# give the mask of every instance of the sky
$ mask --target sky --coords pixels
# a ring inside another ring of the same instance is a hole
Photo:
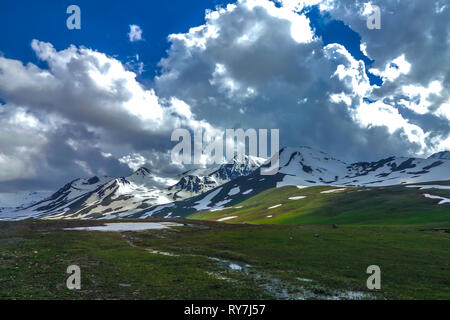
[[[228,128],[280,129],[280,146],[309,146],[346,161],[374,161],[392,155],[426,157],[436,152],[450,149],[450,72],[449,33],[450,9],[447,1],[410,0],[386,1],[304,0],[174,1],[15,1],[5,0],[0,11],[0,192],[55,190],[72,179],[96,175],[123,176],[144,165],[161,177],[173,176],[187,169],[170,161],[171,134],[176,128],[200,129],[215,137]],[[81,9],[81,30],[69,30],[66,25],[68,6],[76,4]],[[380,29],[368,29],[367,20],[379,7],[381,20]]]

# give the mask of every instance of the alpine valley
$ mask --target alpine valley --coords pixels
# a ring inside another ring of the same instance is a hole
[[[216,167],[186,171],[166,187],[160,187],[164,180],[145,168],[140,168],[125,178],[94,177],[71,181],[51,195],[36,193],[24,195],[24,204],[14,209],[4,208],[0,214],[0,275],[0,297],[15,299],[182,299],[199,300],[218,299],[245,300],[276,299],[288,300],[301,299],[449,299],[450,285],[448,274],[450,262],[450,152],[441,152],[426,159],[391,157],[374,162],[345,163],[319,151],[306,147],[280,149],[279,154],[279,172],[273,175],[262,175],[260,168],[271,164],[267,160],[251,157],[237,158]],[[82,290],[68,290],[63,282],[68,266],[77,264],[82,270]],[[367,285],[367,268],[374,265],[380,267],[382,278],[380,290],[371,290]],[[21,200],[20,195],[15,195],[3,207],[10,207],[14,200]],[[188,309],[191,314],[199,311]]]

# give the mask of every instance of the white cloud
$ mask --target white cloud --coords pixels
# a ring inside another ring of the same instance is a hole
[[[425,114],[430,112],[430,108],[433,104],[432,100],[433,96],[439,96],[443,88],[439,80],[434,80],[426,87],[418,85],[411,84],[402,86],[402,90],[403,94],[407,97],[407,100],[401,99],[399,103],[412,110],[419,114]],[[447,107],[443,103],[438,110],[443,110]]]
[[[129,34],[128,32],[129,41],[132,42],[141,41],[142,39],[142,34],[143,32],[140,26],[136,25],[132,24],[134,25],[129,25],[130,29]]]
[[[94,50],[72,46],[59,52],[49,43],[33,40],[32,47],[38,58],[48,63],[48,69],[42,69],[31,63],[24,65],[19,61],[0,57],[0,94],[7,105],[1,106],[0,151],[0,182],[35,177],[39,174],[58,179],[60,175],[53,173],[61,166],[66,166],[62,173],[67,181],[75,176],[106,172],[111,175],[116,175],[127,170],[124,164],[132,168],[128,163],[118,160],[126,154],[144,152],[156,153],[166,152],[171,144],[170,135],[175,128],[204,128],[207,132],[217,130],[205,121],[196,119],[188,104],[176,98],[160,99],[153,89],[148,89],[136,80],[136,73],[128,70],[120,61]],[[154,163],[156,167],[170,168],[168,161],[161,158],[162,163]]]
[[[410,141],[419,144],[422,148],[426,148],[426,144],[425,139],[427,136],[419,126],[412,124],[401,116],[401,115],[396,108],[384,103],[380,101],[371,104],[363,102],[358,106],[352,114],[353,118],[364,127],[382,126],[388,129],[390,134],[394,134],[398,130],[402,131],[401,134],[405,136]]]
[[[277,2],[281,3],[283,7],[296,12],[299,12],[305,8],[310,6],[319,5],[319,9],[322,11],[328,10],[332,8],[333,6],[334,0],[277,0]]]
[[[135,171],[141,167],[145,166],[146,162],[147,164],[147,159],[140,154],[138,153],[134,153],[132,154],[126,155],[120,158],[119,161],[127,165],[134,171]]]
[[[411,68],[411,64],[405,59],[405,55],[404,54],[394,59],[386,64],[384,72],[376,68],[371,68],[369,71],[373,74],[382,77],[383,81],[389,81],[391,82],[397,79],[400,75],[405,74],[405,75],[409,73]]]
[[[286,3],[290,6],[276,7],[274,3],[270,1],[264,0],[248,0],[239,2],[244,6],[245,6],[250,10],[255,10],[255,8],[264,8],[268,14],[275,18],[286,21],[290,23],[290,33],[292,37],[296,42],[301,43],[307,43],[311,41],[313,37],[313,33],[309,25],[309,19],[304,15],[297,14],[294,10],[302,5],[301,3],[293,4],[291,0]],[[311,2],[310,0],[305,2]]]
[[[342,92],[338,94],[334,94],[330,95],[330,98],[331,102],[336,103],[344,102],[347,106],[351,106],[352,102],[352,101],[351,97]]]
[[[435,113],[439,116],[450,121],[450,100],[447,100],[447,102],[442,104],[436,111]]]
[[[365,72],[365,66],[363,61],[354,59],[351,55],[345,48],[345,47],[339,44],[329,44],[324,49],[325,55],[330,59],[339,63],[335,72],[332,76],[337,76],[352,92],[352,96],[357,96],[364,97],[370,94],[373,89]]]
[[[6,104],[0,108],[0,181],[10,181],[16,179],[22,179],[36,175],[38,171],[34,163],[40,160],[42,148],[48,143],[47,133],[52,130],[52,126],[42,122],[23,108]]]
[[[90,168],[87,162],[82,160],[74,160],[75,163],[83,169],[85,173],[91,176],[95,175],[94,174],[92,170]]]
[[[356,157],[375,157],[401,153],[430,153],[439,143],[439,139],[446,139],[445,124],[440,124],[441,130],[435,130],[429,122],[444,118],[446,97],[435,93],[423,94],[420,101],[427,105],[421,114],[432,114],[434,118],[422,118],[409,119],[410,115],[397,109],[407,104],[412,110],[416,97],[403,92],[402,87],[417,86],[427,88],[433,80],[438,79],[442,84],[442,68],[435,68],[435,77],[423,85],[424,79],[417,77],[417,66],[421,67],[426,65],[423,58],[418,62],[408,49],[412,43],[423,51],[422,30],[416,30],[418,38],[396,37],[395,45],[390,38],[393,31],[390,24],[404,22],[398,15],[393,22],[388,15],[390,11],[382,8],[382,27],[383,39],[376,38],[367,29],[365,16],[371,7],[360,1],[350,4],[351,9],[347,10],[343,1],[281,1],[282,7],[275,6],[273,2],[264,0],[241,0],[235,4],[207,13],[204,25],[191,28],[188,32],[169,36],[171,47],[166,58],[161,60],[162,73],[155,81],[158,94],[162,96],[175,96],[188,103],[196,113],[204,115],[207,121],[216,125],[228,127],[238,124],[258,128],[271,127],[282,128],[281,135],[285,145],[306,144],[346,156],[350,154],[343,149],[351,149]],[[335,43],[323,47],[322,41],[314,35],[306,16],[298,12],[306,7],[317,4],[321,5],[320,9],[343,19],[346,24],[357,29],[362,36],[360,48],[375,61],[371,72],[383,78],[383,86],[371,85],[366,72],[367,67],[363,61],[355,59],[343,45]],[[414,12],[414,3],[405,10],[407,16]],[[430,8],[428,3],[421,1],[419,6]],[[409,32],[410,26],[404,26],[401,32]],[[368,118],[365,113],[374,115],[374,119]],[[245,119],[239,116],[245,109]],[[391,142],[379,144],[379,140]],[[438,55],[442,57],[442,49]]]

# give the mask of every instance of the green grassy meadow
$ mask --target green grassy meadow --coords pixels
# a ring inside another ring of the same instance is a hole
[[[204,211],[190,215],[189,218],[195,219],[217,220],[226,217],[235,216],[237,217],[225,222],[240,222],[264,224],[341,224],[381,226],[403,226],[450,227],[450,205],[437,205],[439,200],[424,198],[424,193],[450,198],[450,190],[436,189],[419,190],[418,188],[409,188],[402,186],[365,188],[347,187],[342,192],[321,193],[344,188],[324,186],[300,189],[292,186],[269,189],[228,209],[215,211]],[[288,198],[302,196],[306,198],[296,200],[292,200]],[[271,209],[270,208],[280,204],[281,206]]]
[[[67,231],[63,228],[102,225],[106,221],[84,220],[28,220],[13,222],[0,222],[0,299],[450,299],[450,205],[437,205],[438,200],[424,198],[421,194],[426,193],[450,197],[449,190],[436,189],[424,190],[401,187],[369,188],[351,188],[335,193],[321,193],[337,187],[316,187],[301,189],[293,186],[265,191],[227,210],[198,212],[187,219],[146,219],[145,222],[172,221],[182,225],[166,229],[131,232]],[[66,286],[66,268],[73,263],[81,267],[81,290],[69,290]],[[381,290],[369,290],[366,286],[368,265],[378,265],[381,269]],[[237,217],[224,222],[209,221],[231,216]],[[299,196],[307,197],[299,200],[288,200]],[[282,205],[273,209],[266,209],[277,204]],[[119,220],[139,222],[144,220]]]

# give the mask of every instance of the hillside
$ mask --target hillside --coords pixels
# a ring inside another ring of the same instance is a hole
[[[437,153],[427,159],[398,157],[391,157],[373,162],[358,162],[350,164],[308,147],[282,148],[279,152],[279,171],[274,175],[261,175],[260,166],[267,166],[264,159],[246,156],[239,162],[236,157],[220,166],[190,170],[178,176],[178,182],[166,187],[162,186],[162,181],[176,181],[162,179],[146,168],[141,168],[128,177],[113,178],[103,177],[93,177],[89,179],[78,179],[69,183],[48,198],[33,204],[16,209],[0,209],[0,219],[23,219],[27,218],[70,219],[82,218],[87,219],[144,218],[152,216],[165,217],[185,217],[204,210],[222,210],[235,205],[271,188],[281,188],[285,186],[305,186],[381,187],[394,186],[416,183],[425,183],[450,179],[450,162],[447,158],[448,152]]]
[[[260,170],[256,170],[250,174],[233,180],[217,188],[194,197],[163,206],[154,206],[144,216],[179,216],[184,217],[199,211],[207,210],[218,211],[235,206],[261,192],[274,188],[273,194],[277,194],[279,188],[286,186],[310,187],[314,186],[347,187],[379,187],[398,186],[416,183],[421,184],[450,179],[450,161],[444,159],[438,160],[431,158],[426,159],[412,158],[392,157],[374,162],[360,162],[351,164],[335,159],[324,153],[307,147],[299,148],[284,148],[280,150],[280,169],[277,174],[270,176],[261,175]],[[141,217],[140,213],[130,216],[136,218]],[[406,206],[410,198],[404,198]],[[264,195],[260,196],[261,201],[265,200]]]
[[[425,225],[445,227],[450,227],[450,181],[445,181],[418,187],[414,185],[382,187],[332,187],[326,186],[301,188],[290,186],[269,189],[235,205],[221,210],[206,210],[192,214],[187,218],[210,220],[234,223],[240,222],[264,224],[321,224],[384,225]]]

